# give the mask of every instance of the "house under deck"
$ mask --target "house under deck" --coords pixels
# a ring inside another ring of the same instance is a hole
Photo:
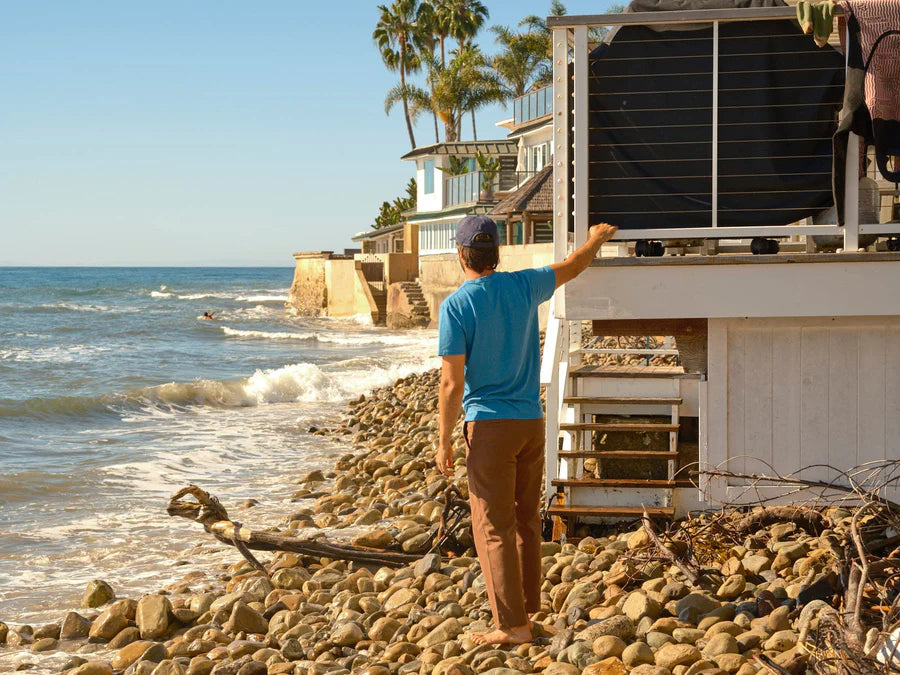
[[[724,193],[723,160],[730,150],[718,143],[720,54],[732,49],[724,39],[728,23],[783,24],[793,16],[793,7],[768,8],[682,11],[551,19],[554,50],[554,240],[557,261],[586,240],[589,221],[619,222],[607,206],[623,195],[603,193],[613,181],[596,180],[595,166],[611,142],[595,137],[596,109],[604,100],[594,87],[604,77],[588,33],[590,26],[687,23],[708,33],[678,32],[679,38],[707,36],[710,41],[711,90],[709,135],[686,148],[709,146],[707,212],[694,227],[657,206],[667,201],[633,195],[645,210],[659,209],[656,228],[638,223],[619,227],[617,255],[597,258],[583,275],[556,292],[545,345],[541,382],[547,387],[547,494],[551,502],[548,512],[573,522],[640,516],[645,506],[652,517],[682,516],[691,510],[768,499],[795,504],[812,496],[793,485],[753,482],[738,476],[689,476],[698,467],[847,484],[846,471],[867,463],[900,459],[900,255],[886,250],[885,237],[900,232],[900,222],[859,222],[858,174],[852,159],[847,163],[845,224],[811,224],[808,220],[732,225],[720,204],[741,199]],[[594,336],[674,336],[680,359],[679,366],[582,366],[586,354],[647,351],[585,348],[581,334],[587,324]],[[753,255],[750,242],[777,238],[786,252]],[[810,235],[838,238],[845,252],[818,252]],[[658,241],[657,257],[634,257],[635,242]],[[900,498],[897,478],[886,489],[886,497]],[[851,133],[847,155],[853,157],[860,140]],[[664,80],[653,80],[657,90],[666,88]],[[658,256],[663,248],[680,254]]]

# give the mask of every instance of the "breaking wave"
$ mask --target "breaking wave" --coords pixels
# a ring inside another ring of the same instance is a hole
[[[248,296],[238,296],[234,298],[235,301],[240,302],[262,303],[269,302],[285,302],[289,299],[287,295],[252,295]]]
[[[253,338],[279,340],[309,340],[317,337],[315,333],[274,332],[251,330],[234,329],[223,325],[222,330],[226,336],[245,338]]]
[[[397,335],[368,333],[357,335],[342,334],[327,332],[306,332],[302,333],[290,332],[276,332],[236,329],[226,326],[222,326],[223,333],[229,337],[252,339],[279,340],[315,340],[322,343],[327,343],[352,346],[364,346],[368,344],[399,345],[412,345],[421,344],[427,337],[401,334]]]
[[[79,397],[33,398],[25,400],[0,399],[0,418],[54,419],[103,415],[119,416],[143,412],[156,413],[177,413],[194,406],[234,408],[289,402],[341,402],[377,387],[391,384],[398,378],[436,366],[436,360],[419,358],[406,363],[382,367],[371,362],[355,364],[360,368],[332,372],[323,370],[313,363],[303,362],[272,369],[258,370],[250,377],[233,381],[205,380],[182,383],[174,382],[96,397]]]

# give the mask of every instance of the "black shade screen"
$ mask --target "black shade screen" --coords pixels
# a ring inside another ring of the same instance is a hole
[[[623,26],[612,40],[591,52],[589,67],[589,222],[608,221],[628,230],[712,226],[713,29],[657,31],[643,26]],[[792,223],[831,206],[832,137],[843,96],[844,58],[830,46],[820,48],[791,21],[721,22],[719,35],[718,128],[718,226],[782,225]]]

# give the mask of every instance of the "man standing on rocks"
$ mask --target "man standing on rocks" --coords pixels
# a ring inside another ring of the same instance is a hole
[[[555,289],[574,278],[588,267],[603,243],[612,238],[617,228],[604,223],[590,228],[588,242],[562,262],[545,267],[509,273],[495,271],[499,258],[497,225],[487,216],[468,216],[459,222],[456,237],[459,259],[465,274],[465,282],[441,304],[439,319],[439,354],[443,357],[439,398],[440,428],[436,463],[444,474],[453,475],[451,436],[462,406],[465,410],[464,435],[473,532],[496,629],[472,638],[478,643],[519,644],[532,640],[528,614],[540,610],[541,564],[540,556],[541,530],[539,513],[544,454],[544,426],[539,387],[540,350],[537,306],[550,299]]]

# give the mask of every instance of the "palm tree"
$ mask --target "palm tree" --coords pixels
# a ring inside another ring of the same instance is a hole
[[[523,95],[549,77],[551,64],[546,55],[547,43],[543,36],[532,32],[517,33],[505,26],[492,26],[496,41],[503,49],[494,56],[492,63],[493,69],[500,81],[504,101],[508,102]]]
[[[429,67],[435,62],[435,54],[438,44],[438,35],[436,34],[437,16],[433,5],[426,0],[420,6],[417,21],[417,29],[413,37],[420,62]],[[439,143],[438,119],[436,113],[432,112],[435,136],[435,142]]]
[[[446,67],[446,56],[445,41],[450,37],[449,10],[449,5],[452,0],[425,0],[422,6],[428,6],[427,10],[429,21],[429,26],[433,37],[440,49],[440,63],[441,67]]]
[[[469,46],[476,35],[489,17],[489,12],[483,3],[479,0],[448,0],[444,2],[449,35],[455,39],[460,46]]]
[[[417,71],[421,65],[413,45],[413,37],[416,33],[416,23],[419,13],[418,0],[395,0],[391,6],[379,5],[377,10],[381,13],[372,36],[388,69],[392,71],[398,71],[400,75],[400,90],[408,132],[412,148],[416,146],[407,98],[407,90],[406,75]]]
[[[519,22],[519,28],[525,28],[528,33],[541,36],[545,39],[548,60],[552,62],[552,30],[548,27],[544,18],[536,15],[528,15]],[[556,17],[564,16],[568,13],[565,5],[561,0],[551,0],[549,16]],[[589,29],[589,39],[593,42],[601,42],[608,33],[608,27],[593,27]],[[625,5],[615,4],[609,7],[607,13],[611,14],[625,12]]]
[[[448,0],[445,11],[447,25],[449,33],[457,42],[460,49],[472,47],[475,37],[489,17],[489,13],[485,5],[479,0]],[[475,108],[471,108],[472,123],[474,140],[477,140],[477,133],[475,125]],[[461,136],[461,127],[458,134]]]
[[[552,30],[547,26],[545,18],[535,15],[528,15],[519,22],[519,28],[525,28],[528,33],[540,35],[545,38],[548,51],[547,57],[552,59],[552,46],[551,42],[552,34]],[[567,15],[567,9],[561,0],[551,0],[549,12],[549,16],[558,17]]]
[[[467,111],[471,114],[473,136],[473,140],[477,140],[477,131],[475,123],[475,111],[492,103],[498,103],[504,101],[504,94],[501,80],[493,70],[490,62],[476,45],[461,46],[457,51],[453,61],[460,72],[461,86],[459,93],[461,113]]]

